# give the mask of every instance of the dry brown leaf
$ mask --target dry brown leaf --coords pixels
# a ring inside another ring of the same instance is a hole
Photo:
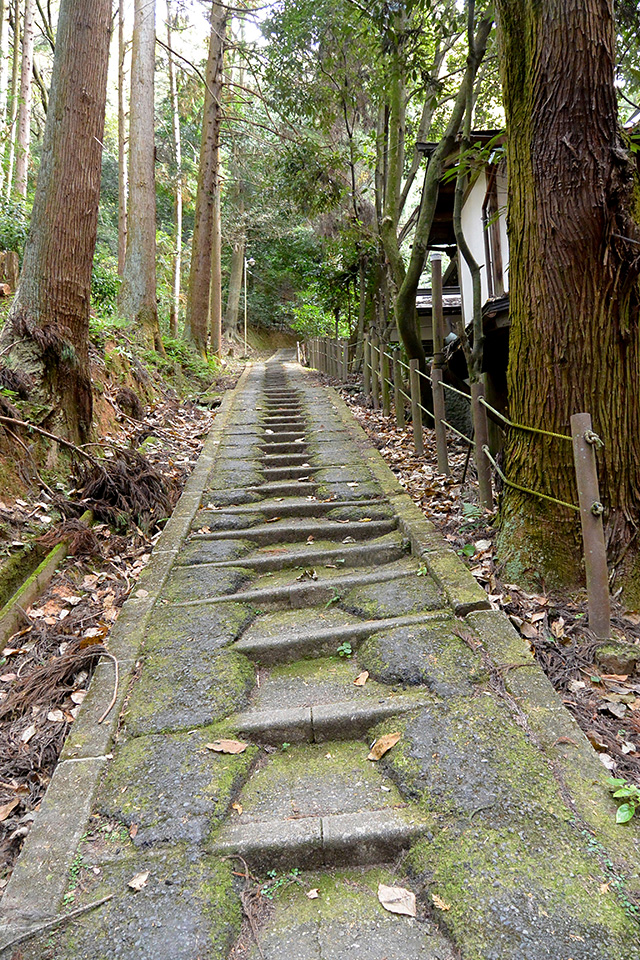
[[[35,724],[30,724],[23,732],[20,739],[25,744],[29,742],[36,733],[36,728]]]
[[[127,884],[130,888],[137,892],[143,889],[147,883],[150,875],[150,871],[144,871],[134,876]]]
[[[369,671],[363,671],[354,681],[354,685],[361,687],[365,685],[369,677]]]
[[[529,639],[535,639],[540,638],[537,629],[531,624],[527,622],[523,622],[520,627],[520,631],[523,636]]]
[[[65,718],[62,710],[58,709],[54,709],[47,714],[47,719],[52,722],[57,722],[55,723],[63,722]]]
[[[6,803],[0,807],[0,822],[4,822],[15,808],[20,802],[20,797],[11,800]]]
[[[436,894],[432,894],[432,900],[435,906],[439,909],[443,911],[447,911],[451,909],[450,905],[445,902],[445,901]]]
[[[227,739],[220,739],[206,745],[207,749],[217,752],[228,754],[239,754],[247,750],[248,744],[239,741]]]
[[[242,805],[238,802],[234,802],[232,805],[232,809],[236,811],[238,815],[242,814],[243,810],[243,809]]]
[[[87,690],[80,690],[74,691],[71,695],[71,699],[73,703],[78,704],[82,704],[87,694]]]
[[[401,738],[402,734],[398,732],[386,735],[375,741],[367,758],[372,761],[377,761],[383,757]]]
[[[410,891],[401,887],[390,887],[383,884],[379,884],[378,891],[378,899],[382,906],[389,912],[406,916],[416,917],[416,896]]]
[[[307,898],[311,899],[315,899],[319,898],[319,891],[317,888],[313,888],[306,892],[306,894]]]
[[[139,828],[138,824],[134,823],[130,825],[129,831],[129,835],[131,839],[135,838],[138,832]]]

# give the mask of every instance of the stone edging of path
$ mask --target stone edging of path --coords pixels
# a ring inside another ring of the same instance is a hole
[[[218,450],[219,440],[235,400],[250,370],[248,366],[233,390],[225,396],[199,458],[174,511],[167,523],[136,586],[134,596],[128,598],[108,637],[108,650],[119,662],[119,681],[117,699],[107,719],[99,725],[98,720],[107,708],[113,695],[114,665],[110,660],[102,660],[97,667],[78,716],[70,731],[48,788],[0,903],[0,953],[11,939],[23,930],[55,915],[68,883],[68,871],[89,817],[97,784],[106,763],[111,757],[110,751],[150,615],[197,510]],[[35,887],[38,891],[37,906],[32,895]]]
[[[422,560],[447,597],[458,616],[463,617],[483,646],[488,668],[494,671],[503,681],[505,695],[517,720],[546,759],[568,806],[587,830],[597,830],[598,837],[619,862],[626,875],[628,888],[640,897],[640,838],[636,832],[622,831],[615,821],[615,808],[604,781],[607,774],[590,743],[533,656],[528,643],[516,631],[504,613],[491,609],[485,592],[455,552],[444,544],[443,538],[404,491],[398,493],[398,481],[380,453],[373,446],[347,405],[333,388],[325,387],[348,433],[398,515],[400,531],[411,541],[412,554]]]

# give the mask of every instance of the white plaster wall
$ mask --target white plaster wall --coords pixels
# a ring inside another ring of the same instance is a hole
[[[481,266],[482,296],[483,304],[488,297],[488,287],[486,278],[484,236],[482,221],[482,209],[487,187],[486,173],[483,169],[467,196],[462,212],[462,229],[467,242],[476,261]],[[471,275],[464,259],[460,254],[459,261],[459,267],[462,297],[462,311],[465,324],[469,323],[472,319],[473,297]]]

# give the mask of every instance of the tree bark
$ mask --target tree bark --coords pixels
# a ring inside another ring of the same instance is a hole
[[[221,262],[222,246],[221,203],[221,191],[219,186],[215,193],[211,239],[211,276],[209,302],[209,329],[212,355],[220,357],[222,348],[222,266]],[[220,185],[220,159],[218,154],[217,164],[219,172],[218,182]]]
[[[211,30],[203,114],[200,162],[193,237],[190,276],[184,336],[199,354],[206,357],[211,277],[211,242],[215,216],[215,197],[220,188],[219,153],[221,117],[221,100],[223,84],[223,64],[228,22],[230,15],[230,9],[214,1],[211,8]]]
[[[125,26],[125,0],[119,0],[118,33],[118,273],[121,278],[124,270],[127,236],[127,202],[128,198],[126,106],[126,78],[125,65],[126,49]]]
[[[630,603],[640,599],[637,528],[640,493],[640,406],[637,401],[640,372],[639,310],[640,232],[637,222],[637,172],[619,133],[615,87],[615,35],[611,0],[498,0],[508,138],[511,331],[508,379],[510,415],[514,421],[568,435],[571,414],[591,412],[595,430],[606,443],[598,464],[611,566],[620,564]],[[580,574],[578,523],[574,513],[506,488],[503,496],[499,550],[511,573],[527,573],[537,581],[575,584]],[[512,431],[507,448],[508,476],[517,483],[569,502],[576,502],[571,443]]]
[[[22,42],[22,59],[21,68],[16,159],[15,194],[23,199],[27,196],[32,104],[32,87],[35,29],[34,13],[35,5],[34,0],[25,0],[24,20]]]
[[[7,200],[11,196],[13,184],[17,131],[18,99],[20,68],[20,58],[21,34],[20,29],[21,9],[20,0],[14,0],[12,11],[13,27],[12,60],[12,69],[10,91],[10,122],[7,167],[6,194]]]
[[[101,144],[103,136],[111,20],[111,0],[63,0],[60,9],[51,90],[51,105],[46,124],[40,169],[36,188],[30,228],[19,287],[0,340],[4,363],[32,377],[34,400],[53,406],[52,415],[69,438],[77,442],[87,439],[92,417],[92,398],[88,354],[88,329],[92,264],[96,240],[101,176]]]
[[[174,182],[175,195],[174,202],[175,237],[172,272],[173,279],[169,323],[170,335],[175,338],[178,336],[178,328],[180,305],[182,250],[183,187],[182,180],[182,148],[177,79],[172,53],[168,52],[168,62],[169,84],[171,103],[174,164],[175,169]],[[167,0],[167,39],[168,47],[172,49],[173,27],[173,16],[171,0]]]
[[[129,149],[129,191],[126,252],[119,302],[121,314],[135,320],[145,344],[160,353],[164,352],[159,330],[156,293],[156,222],[154,96],[155,46],[155,0],[135,0],[131,76]]]
[[[244,261],[246,254],[246,239],[242,237],[235,241],[233,246],[227,302],[225,314],[225,331],[228,337],[235,337],[238,333],[239,311],[243,279]]]

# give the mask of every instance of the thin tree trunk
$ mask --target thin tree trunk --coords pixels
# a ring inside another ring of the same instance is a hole
[[[21,0],[14,0],[13,11],[13,40],[12,69],[10,95],[10,115],[9,148],[7,167],[6,195],[8,199],[12,194],[14,171],[17,130],[17,119],[18,113],[21,48],[21,33],[20,29],[21,15]]]
[[[222,273],[221,259],[222,247],[221,224],[221,192],[219,188],[215,193],[211,241],[211,279],[209,305],[210,312],[209,321],[209,327],[212,353],[216,356],[220,357],[222,346]],[[217,165],[220,170],[220,161],[218,156]]]
[[[0,125],[5,123],[7,112],[7,48],[8,22],[7,19],[7,4],[6,0],[0,0]]]
[[[498,2],[508,139],[510,272],[510,357],[508,374],[509,412],[514,421],[567,435],[571,414],[588,411],[605,445],[599,460],[600,490],[612,568],[619,562],[628,605],[635,606],[640,598],[637,521],[640,492],[640,405],[637,401],[640,379],[638,182],[634,163],[619,133],[615,86],[615,33],[611,0],[527,0],[516,7],[508,0]],[[550,584],[575,583],[581,573],[577,518],[572,512],[505,487],[498,547],[511,576],[528,572],[530,580]],[[512,431],[507,448],[508,476],[515,482],[569,502],[576,502],[571,443]]]
[[[125,0],[119,0],[118,35],[118,274],[122,277],[124,270],[127,236],[127,211],[128,189],[126,109],[126,78],[125,65],[126,49],[125,26]]]
[[[176,339],[178,333],[181,281],[183,193],[182,178],[182,150],[177,79],[172,54],[168,52],[168,66],[172,119],[173,146],[175,171],[174,186],[175,194],[174,203],[175,237],[172,271],[173,277],[169,323],[170,335]],[[167,0],[167,40],[169,48],[172,49],[172,23],[173,17],[171,0]]]
[[[101,174],[101,144],[103,136],[111,20],[111,0],[61,0],[51,91],[51,108],[48,114],[30,229],[18,291],[0,339],[3,362],[20,369],[32,379],[34,401],[55,405],[59,426],[72,440],[86,440],[92,418],[92,397],[88,353],[88,329],[92,264],[96,240]]]
[[[246,254],[246,242],[244,236],[235,241],[233,246],[227,303],[225,315],[225,331],[228,337],[236,336],[238,331],[240,300],[242,289],[244,262]]]
[[[134,319],[147,346],[164,353],[159,328],[156,295],[156,214],[154,102],[155,40],[155,0],[135,0],[131,76],[129,153],[129,191],[126,254],[119,300],[120,309],[123,315]]]
[[[221,99],[223,84],[223,64],[228,22],[230,15],[229,8],[213,1],[211,11],[211,31],[204,102],[199,174],[193,237],[190,276],[184,336],[202,356],[206,356],[212,257],[211,242],[215,216],[215,197],[220,188],[219,153],[221,117]]]
[[[24,25],[22,44],[22,60],[21,69],[17,143],[15,194],[25,199],[27,195],[31,124],[33,67],[35,28],[34,13],[35,5],[34,0],[25,0]]]

